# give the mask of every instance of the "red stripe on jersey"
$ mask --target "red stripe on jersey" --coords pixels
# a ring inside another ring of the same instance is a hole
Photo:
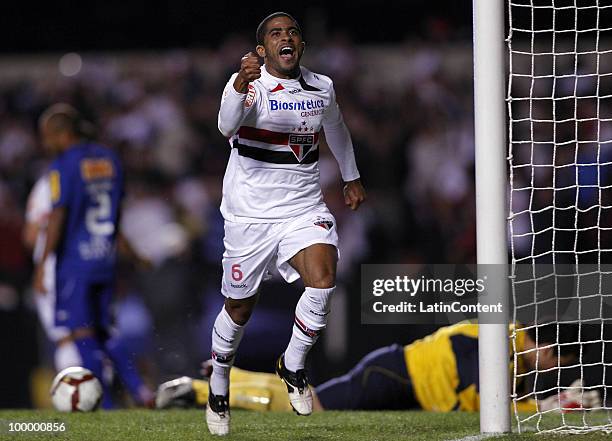
[[[306,133],[284,133],[261,129],[245,126],[241,126],[238,132],[239,138],[262,142],[269,144],[284,145],[289,145],[289,135],[306,135]],[[314,134],[314,144],[318,143],[319,136],[318,132]]]

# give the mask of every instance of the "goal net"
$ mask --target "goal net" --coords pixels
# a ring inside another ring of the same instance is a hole
[[[512,398],[519,431],[546,431],[579,433],[595,430],[612,431],[612,280],[612,0],[508,0],[508,22],[509,80],[508,84],[510,204],[509,223],[511,263],[511,294],[514,305],[514,330],[511,343],[515,351]],[[530,334],[542,351],[523,348],[520,336]],[[538,410],[522,412],[520,403],[534,399]],[[544,359],[547,348],[559,357],[552,366]],[[531,357],[536,367],[529,368],[520,361]],[[601,402],[591,400],[595,391]],[[554,342],[550,342],[551,328]]]

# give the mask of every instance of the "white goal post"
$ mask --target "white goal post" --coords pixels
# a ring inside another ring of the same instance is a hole
[[[583,433],[597,430],[612,433],[612,0],[473,0],[474,32],[474,85],[476,164],[477,256],[479,264],[510,264],[510,283],[499,283],[498,297],[510,300],[512,315],[510,323],[483,324],[484,316],[479,316],[480,422],[482,433],[511,432],[511,407],[517,431]],[[525,334],[535,345],[535,349],[522,345]],[[510,352],[513,356],[511,386],[508,380]],[[509,19],[505,27],[504,12]],[[531,407],[520,406],[528,401]]]
[[[507,183],[505,130],[506,132],[504,72],[505,60],[503,48],[504,34],[504,0],[473,0],[474,90],[476,189],[477,244],[477,264],[492,264],[507,265],[506,219],[507,215],[506,193]],[[482,433],[504,433],[510,431],[510,394],[508,372],[509,343],[507,323],[485,324],[481,323],[479,327],[479,373],[480,403],[480,429]],[[509,295],[503,290],[506,285],[503,279],[496,284],[501,288],[496,294],[503,298]]]

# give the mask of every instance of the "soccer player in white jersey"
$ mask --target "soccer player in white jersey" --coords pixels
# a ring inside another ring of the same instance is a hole
[[[43,282],[46,293],[42,293],[35,290],[35,302],[41,324],[49,339],[56,347],[54,355],[54,367],[58,372],[67,367],[80,365],[80,357],[76,347],[70,338],[70,330],[55,325],[55,255],[51,254],[44,262],[45,270],[45,276]],[[26,221],[23,232],[23,239],[25,244],[33,253],[33,261],[37,266],[40,262],[46,238],[46,230],[48,219],[52,209],[51,193],[48,175],[44,174],[36,182],[29,195],[26,207]]]
[[[306,356],[326,324],[331,296],[335,288],[336,261],[338,256],[336,222],[323,201],[319,180],[319,134],[323,129],[328,144],[337,161],[345,184],[344,193],[346,204],[355,211],[365,199],[350,137],[337,104],[331,79],[299,66],[305,46],[299,24],[289,14],[278,12],[267,16],[258,27],[256,52],[265,62],[261,67],[256,54],[250,53],[242,58],[240,70],[231,77],[223,93],[218,123],[221,133],[228,137],[232,148],[224,179],[221,209],[225,222],[222,292],[226,298],[224,306],[215,321],[212,334],[213,371],[210,382],[211,391],[206,416],[209,429],[213,434],[224,435],[229,432],[229,372],[246,324],[256,303],[259,286],[268,268],[274,264],[288,283],[301,278],[306,288],[296,306],[293,330],[287,349],[278,359],[276,371],[287,386],[292,407],[299,416],[312,413],[312,396],[304,368]]]

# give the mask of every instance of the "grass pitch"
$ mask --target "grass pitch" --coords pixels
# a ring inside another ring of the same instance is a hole
[[[478,434],[478,414],[456,412],[445,414],[421,412],[334,412],[316,413],[309,417],[301,417],[288,413],[261,413],[236,410],[232,412],[232,431],[229,437],[222,438],[210,436],[206,427],[203,410],[174,410],[164,411],[126,410],[77,414],[64,414],[52,411],[21,410],[17,411],[0,411],[0,440],[107,441],[181,441],[219,439],[231,440],[264,441],[286,440],[295,441],[323,441],[340,440],[363,441],[401,440],[434,441],[457,440],[472,436],[463,441],[480,441]],[[584,435],[509,435],[493,438],[500,441],[513,440],[523,440],[554,441],[573,438],[580,440],[611,440],[610,434],[592,433]],[[9,422],[54,422],[65,423],[65,432],[9,432]]]

